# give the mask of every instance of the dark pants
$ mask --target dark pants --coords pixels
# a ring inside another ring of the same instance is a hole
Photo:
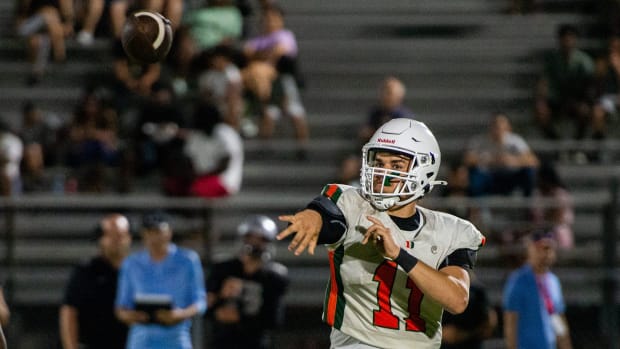
[[[536,172],[535,168],[530,167],[514,168],[504,168],[485,170],[473,167],[469,169],[469,192],[470,196],[475,197],[487,195],[510,195],[516,189],[520,189],[525,197],[530,197],[535,186]]]

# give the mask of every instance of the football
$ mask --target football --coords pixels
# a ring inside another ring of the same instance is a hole
[[[173,36],[171,22],[165,17],[159,13],[147,11],[139,11],[129,15],[123,27],[121,38],[122,45],[125,52],[129,58],[140,63],[147,64],[159,62],[165,58],[171,47]]]

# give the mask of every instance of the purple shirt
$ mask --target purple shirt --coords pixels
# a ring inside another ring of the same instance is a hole
[[[262,51],[272,49],[277,46],[282,45],[286,48],[285,55],[291,57],[296,57],[298,52],[296,40],[294,34],[290,30],[282,29],[281,30],[268,34],[255,37],[246,43],[246,48],[256,51]]]

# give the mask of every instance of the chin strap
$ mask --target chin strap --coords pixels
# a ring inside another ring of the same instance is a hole
[[[444,186],[448,184],[448,182],[446,181],[440,180],[436,180],[438,181],[432,181],[430,184],[434,186],[435,185],[444,185]]]

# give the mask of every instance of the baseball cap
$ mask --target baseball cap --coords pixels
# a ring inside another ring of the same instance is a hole
[[[536,243],[540,242],[545,243],[550,243],[555,245],[556,241],[553,232],[546,230],[539,230],[532,232],[530,236],[531,241]]]
[[[170,221],[169,217],[165,212],[161,211],[153,211],[143,215],[142,222],[142,229],[154,229],[163,230],[170,228],[169,220]]]

